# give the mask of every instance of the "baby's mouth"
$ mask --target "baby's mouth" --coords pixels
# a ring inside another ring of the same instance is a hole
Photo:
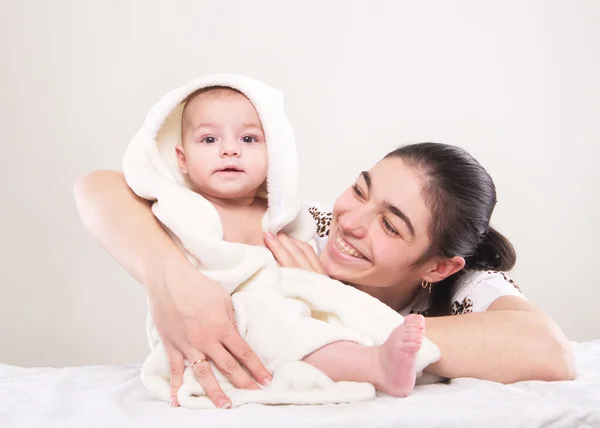
[[[215,172],[244,172],[242,169],[237,167],[231,166],[232,167],[226,167],[218,170]]]

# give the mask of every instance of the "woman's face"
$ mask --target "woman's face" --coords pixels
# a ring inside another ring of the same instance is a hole
[[[406,290],[406,295],[414,293],[427,271],[427,266],[415,266],[429,247],[430,241],[428,232],[432,216],[426,205],[422,192],[423,179],[418,170],[405,164],[403,160],[396,158],[388,158],[381,161],[367,172],[362,172],[354,184],[339,197],[334,206],[328,242],[321,256],[322,266],[330,277],[352,284],[361,289],[384,288],[393,288],[396,293]]]

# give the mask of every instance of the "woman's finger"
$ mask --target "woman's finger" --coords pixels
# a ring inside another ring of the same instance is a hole
[[[254,379],[256,379],[261,385],[266,386],[270,384],[272,376],[252,349],[244,339],[240,335],[237,330],[234,330],[224,338],[223,343],[227,349],[242,365],[248,369]],[[251,379],[246,384],[256,386],[252,380]],[[247,389],[256,389],[253,387],[249,388],[245,387]]]
[[[299,267],[291,253],[279,242],[276,236],[269,232],[265,236],[265,243],[267,247],[272,253],[279,265],[283,267],[295,268]]]
[[[256,390],[260,389],[256,382],[251,377],[241,366],[235,358],[220,344],[209,352],[206,353],[210,356],[211,361],[215,364],[222,374],[226,376],[236,388],[251,390]]]
[[[216,379],[209,363],[204,354],[195,350],[190,350],[187,354],[188,361],[192,364],[192,370],[195,376],[209,398],[217,408],[231,408],[231,402],[227,396],[225,395]]]
[[[282,233],[277,234],[277,240],[284,249],[290,254],[293,259],[296,266],[304,270],[312,271],[313,269],[310,261],[302,249],[298,246],[293,239]]]
[[[267,386],[272,381],[272,376],[252,349],[248,344],[241,336],[238,331],[232,301],[229,299],[226,303],[226,310],[227,316],[232,327],[230,330],[226,331],[223,337],[223,344],[229,351],[250,373],[253,378],[263,386]]]
[[[165,349],[169,363],[170,375],[171,397],[170,403],[171,407],[178,407],[179,405],[177,398],[178,392],[183,382],[183,375],[185,367],[183,354],[178,349],[173,346],[168,346],[165,343]]]
[[[319,257],[311,245],[305,242],[300,241],[293,238],[289,238],[302,250],[309,261],[313,269],[313,271],[322,274],[326,274],[321,264]]]

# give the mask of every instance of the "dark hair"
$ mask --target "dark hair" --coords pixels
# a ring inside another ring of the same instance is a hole
[[[432,217],[429,233],[431,243],[430,247],[417,264],[423,263],[435,256],[450,258],[457,256],[465,257],[466,268],[434,285],[429,309],[427,315],[441,316],[451,314],[451,298],[458,283],[465,273],[465,269],[506,271],[511,269],[516,261],[516,254],[512,245],[505,237],[490,226],[490,219],[497,200],[494,182],[486,170],[467,151],[455,146],[436,143],[419,143],[401,147],[388,154],[384,158],[400,158],[408,165],[417,169],[423,176],[423,194]]]

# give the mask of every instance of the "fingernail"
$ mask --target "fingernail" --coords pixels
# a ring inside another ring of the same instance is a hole
[[[266,387],[270,385],[271,384],[271,380],[273,379],[270,378],[265,378],[262,383],[262,385]]]
[[[266,235],[267,239],[270,240],[275,240],[275,235],[271,232],[267,232]]]
[[[231,402],[230,402],[227,400],[221,400],[219,403],[219,407],[223,409],[227,409],[231,408]]]
[[[175,396],[172,396],[170,400],[170,407],[174,408],[177,407],[177,401]]]

